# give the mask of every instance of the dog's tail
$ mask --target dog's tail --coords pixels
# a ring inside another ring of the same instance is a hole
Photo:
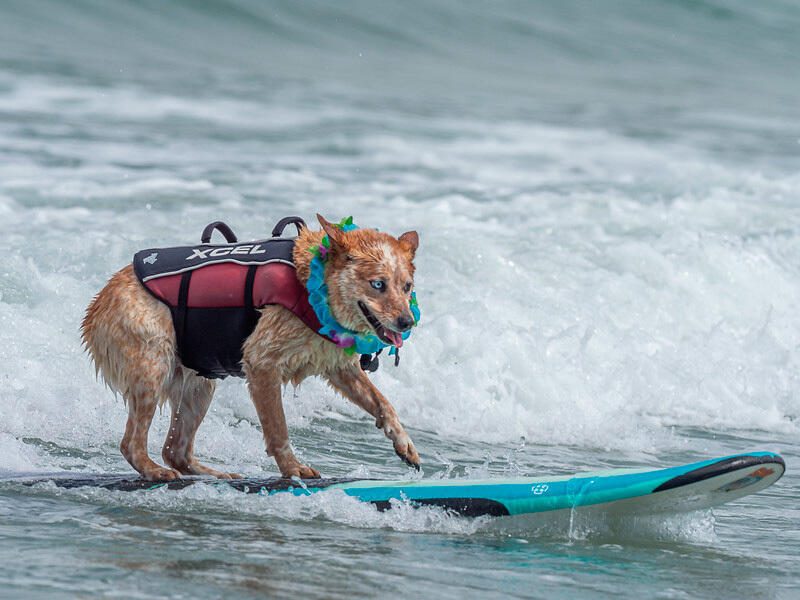
[[[169,384],[174,382],[173,374],[177,368],[174,335],[168,309],[149,296],[136,279],[132,265],[128,265],[112,277],[107,284],[94,298],[88,307],[80,328],[83,345],[93,360],[96,375],[113,391],[122,395],[126,402],[130,396],[146,389],[155,394],[160,406],[169,397]]]

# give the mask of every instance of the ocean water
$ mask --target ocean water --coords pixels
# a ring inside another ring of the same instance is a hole
[[[421,476],[406,469],[368,417],[313,379],[283,395],[296,454],[328,476],[447,477],[558,474],[612,467],[671,465],[749,450],[780,451],[788,472],[772,489],[711,511],[671,518],[509,530],[489,519],[459,519],[433,509],[380,512],[334,493],[305,498],[253,498],[197,485],[182,492],[117,493],[101,490],[0,487],[0,598],[388,597],[466,598],[793,598],[800,597],[800,476],[800,168],[800,8],[793,2],[406,2],[119,1],[31,2],[10,0],[0,10],[0,472],[129,472],[118,448],[127,415],[123,403],[99,382],[79,340],[79,322],[94,293],[142,247],[194,243],[206,223],[221,218],[243,239],[262,238],[283,215],[342,217],[395,234],[415,228],[420,234],[416,282],[423,318],[395,368],[385,362],[372,379],[391,400],[422,456]],[[196,442],[201,461],[246,475],[276,475],[243,381],[222,382]],[[159,457],[168,415],[157,414],[150,436],[151,455]]]

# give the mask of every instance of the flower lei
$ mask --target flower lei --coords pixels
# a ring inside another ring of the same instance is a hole
[[[315,255],[310,264],[310,275],[306,285],[309,293],[309,302],[315,313],[321,325],[319,333],[329,338],[348,355],[361,354],[372,354],[390,345],[383,342],[374,334],[363,335],[342,326],[332,315],[328,301],[328,289],[324,281],[324,271],[328,258],[330,243],[326,234],[318,247],[311,247],[310,252]],[[409,301],[409,306],[415,321],[415,327],[420,319],[420,312],[415,293],[413,291]],[[357,229],[351,216],[341,220],[336,226],[344,232]],[[403,341],[409,337],[410,330],[401,334]],[[396,348],[392,345],[389,354],[396,354]]]

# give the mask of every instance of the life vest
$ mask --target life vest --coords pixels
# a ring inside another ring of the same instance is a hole
[[[291,222],[300,230],[306,224],[298,217],[286,217],[277,223],[269,239],[240,243],[230,228],[222,222],[211,223],[203,231],[200,245],[147,249],[135,253],[133,263],[135,274],[146,290],[169,307],[176,334],[178,353],[183,364],[207,378],[224,378],[230,375],[242,377],[242,345],[254,329],[260,315],[257,309],[270,305],[280,305],[289,310],[317,334],[321,325],[309,302],[307,289],[297,278],[293,257],[295,238],[282,236],[284,227]],[[227,244],[217,245],[209,243],[215,228],[225,236]]]

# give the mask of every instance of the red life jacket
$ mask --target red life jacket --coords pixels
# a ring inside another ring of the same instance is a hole
[[[280,237],[286,224],[294,223],[299,229],[306,224],[298,217],[287,217],[277,224],[270,239],[238,244],[235,235],[224,223],[216,222],[206,227],[201,238],[202,245],[147,249],[135,253],[133,264],[138,280],[152,295],[167,305],[171,312],[177,340],[178,352],[182,363],[207,378],[223,378],[229,375],[244,377],[241,364],[243,343],[252,332],[260,315],[257,309],[270,305],[280,305],[291,311],[313,331],[318,332],[321,326],[309,302],[307,289],[297,278],[293,255],[295,239]],[[219,229],[230,243],[222,245],[209,244],[213,229]]]

